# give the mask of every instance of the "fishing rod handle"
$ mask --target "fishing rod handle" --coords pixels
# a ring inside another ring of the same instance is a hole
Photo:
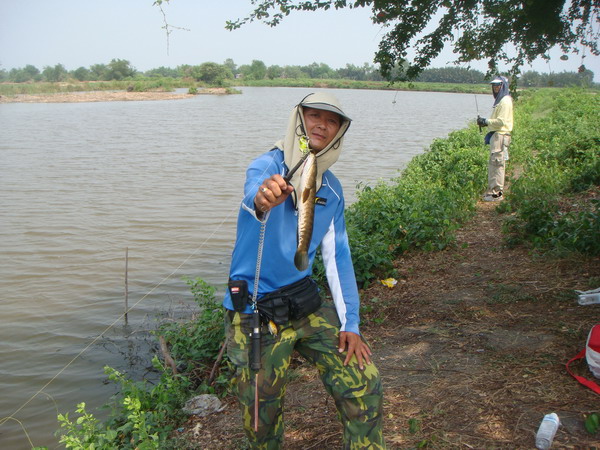
[[[258,310],[253,311],[253,321],[251,339],[251,370],[259,370],[261,367],[261,337],[260,322],[260,318]]]
[[[304,162],[307,158],[310,152],[306,152],[298,162],[288,173],[284,178],[284,181],[289,184],[290,181],[293,175]]]

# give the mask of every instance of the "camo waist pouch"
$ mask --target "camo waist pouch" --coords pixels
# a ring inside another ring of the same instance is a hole
[[[305,278],[270,293],[264,296],[258,300],[258,309],[261,314],[268,319],[279,325],[286,324],[290,319],[294,320],[301,319],[318,310],[322,302],[317,285],[309,276]]]

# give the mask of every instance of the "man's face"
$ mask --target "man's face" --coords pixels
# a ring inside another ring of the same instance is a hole
[[[501,84],[495,83],[496,84],[492,84],[492,91],[495,98],[498,94],[501,88]]]
[[[328,111],[304,107],[304,118],[307,134],[310,141],[310,148],[319,152],[329,145],[340,129],[342,122],[341,117],[336,113]]]

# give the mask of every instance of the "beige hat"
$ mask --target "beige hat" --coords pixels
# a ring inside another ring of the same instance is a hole
[[[297,105],[293,109],[290,116],[286,133],[284,138],[276,142],[275,146],[284,152],[284,160],[288,170],[294,167],[302,158],[304,154],[301,150],[300,139],[306,137],[303,111],[303,107],[332,111],[340,115],[343,120],[338,132],[329,145],[317,154],[317,190],[322,186],[322,174],[338,160],[343,144],[343,138],[351,123],[349,116],[344,112],[338,99],[331,94],[324,92],[316,92],[308,95]],[[300,185],[301,170],[298,170],[291,178],[290,182],[297,190]],[[301,195],[301,192],[296,192],[296,196]]]

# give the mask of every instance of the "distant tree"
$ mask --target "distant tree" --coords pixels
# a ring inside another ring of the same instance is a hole
[[[177,71],[178,71],[181,77],[188,78],[194,78],[194,66],[188,65],[181,65],[177,67]]]
[[[299,66],[285,66],[283,69],[282,78],[297,79],[309,78],[308,77],[308,75],[304,72],[302,70]]]
[[[458,64],[487,59],[488,75],[497,71],[499,61],[511,66],[510,72],[516,76],[523,65],[539,57],[548,59],[548,51],[557,45],[563,52],[588,50],[595,55],[599,55],[598,42],[600,35],[600,0],[354,0],[252,0],[253,9],[246,18],[226,22],[226,28],[233,30],[257,19],[271,26],[277,26],[284,17],[295,11],[307,11],[367,7],[372,8],[372,22],[390,30],[381,39],[374,61],[380,65],[381,74],[388,80],[415,79],[440,53],[446,44],[452,45]],[[408,49],[415,49],[417,55],[409,62]],[[433,25],[433,31],[423,35],[427,25]]]
[[[322,63],[318,64],[316,62],[306,66],[301,66],[301,70],[305,73],[311,78],[318,79],[326,79],[337,78],[337,73],[326,64]]]
[[[347,64],[344,68],[337,69],[337,75],[341,78],[352,80],[363,81],[367,79],[367,75],[364,66],[358,66],[351,64]]]
[[[224,63],[223,65],[229,68],[232,73],[234,76],[237,75],[238,71],[237,66],[233,60],[234,59],[228,58],[227,58]]]
[[[90,70],[82,66],[72,71],[71,71],[70,75],[74,78],[80,81],[89,81],[91,78],[91,74]]]
[[[42,76],[45,81],[52,82],[57,82],[66,80],[68,77],[68,72],[62,64],[58,64],[53,67],[45,66],[42,71]]]
[[[39,81],[43,78],[39,70],[35,66],[31,65],[27,65],[22,68],[15,68],[11,69],[8,75],[8,80],[12,82],[21,83],[19,82]]]
[[[196,74],[196,80],[204,82],[211,85],[217,85],[221,86],[226,79],[233,79],[233,74],[229,68],[223,65],[218,64],[213,62],[205,62],[199,66],[195,72]]]
[[[267,68],[266,77],[270,79],[282,78],[283,72],[283,68],[280,66],[276,65],[272,65]]]
[[[253,60],[250,65],[246,65],[240,66],[239,71],[243,75],[245,79],[252,80],[261,80],[265,78],[267,70],[266,66],[263,61],[257,60]]]
[[[176,69],[161,66],[161,67],[149,70],[144,73],[145,76],[150,77],[166,77],[177,78],[181,77],[181,73]]]
[[[475,70],[471,70],[460,67],[445,67],[443,68],[432,68],[426,69],[418,76],[417,80],[423,82],[455,83],[485,83],[485,73]]]
[[[104,64],[95,64],[91,66],[90,67],[90,72],[89,79],[95,81],[105,80],[109,78],[107,78],[107,73],[108,67]]]
[[[8,81],[8,72],[4,69],[0,69],[0,82]]]
[[[107,69],[104,76],[106,80],[122,80],[126,78],[130,78],[135,76],[136,70],[131,66],[129,61],[125,60],[118,59],[114,59],[107,65]]]

